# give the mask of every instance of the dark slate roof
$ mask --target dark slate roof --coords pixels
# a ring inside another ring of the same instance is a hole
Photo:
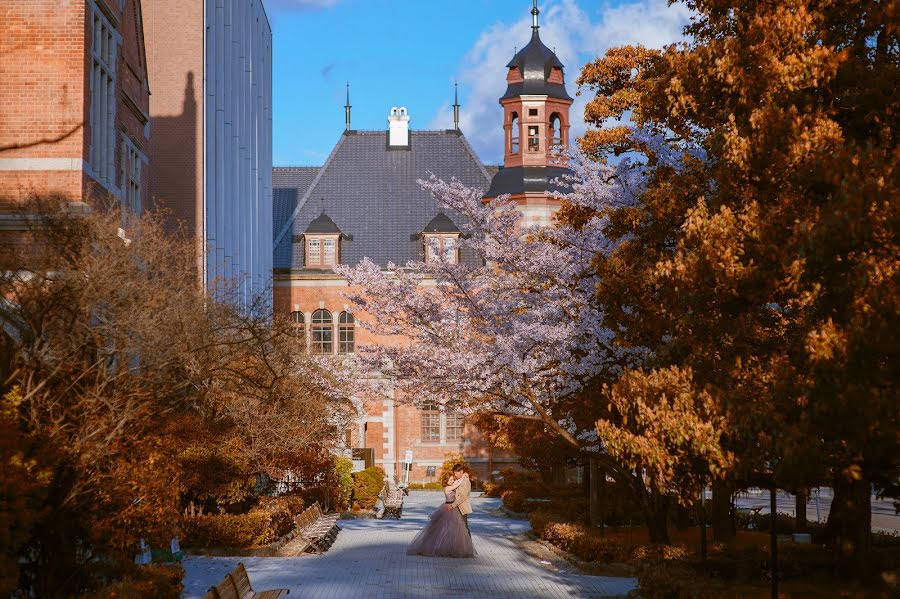
[[[281,167],[273,169],[273,230],[276,237],[291,217],[299,201],[313,182],[321,167],[293,167],[285,168]],[[292,236],[285,236],[277,246],[274,253],[274,264],[285,263],[290,263],[292,250]]]
[[[527,192],[551,192],[570,193],[570,189],[557,183],[556,180],[565,175],[573,175],[572,171],[568,168],[552,166],[525,166],[523,167],[502,168],[494,175],[489,189],[485,197],[495,197],[505,194],[519,194]]]
[[[544,45],[539,36],[538,29],[534,28],[531,40],[523,49],[518,52],[508,64],[508,68],[518,68],[525,81],[510,84],[501,100],[524,95],[542,95],[565,100],[572,100],[565,88],[565,84],[551,83],[547,81],[553,67],[563,69],[563,65],[554,52]]]
[[[439,212],[423,229],[423,233],[459,233],[460,229],[456,225],[444,212]]]
[[[324,212],[323,212],[311,222],[306,229],[304,233],[311,234],[342,234],[342,232],[332,219]]]
[[[422,260],[424,251],[422,241],[416,238],[442,210],[453,223],[461,226],[465,221],[462,216],[439,205],[417,182],[432,173],[445,181],[455,178],[468,186],[484,190],[489,186],[490,177],[461,133],[454,131],[411,131],[409,151],[397,151],[386,148],[386,131],[349,131],[342,136],[324,165],[317,169],[273,168],[274,228],[274,269],[304,269],[303,245],[298,241],[312,221],[324,211],[347,238],[341,240],[341,262],[354,265],[366,256],[384,267],[390,262],[401,265],[411,260]],[[478,261],[477,257],[463,249],[461,261]]]

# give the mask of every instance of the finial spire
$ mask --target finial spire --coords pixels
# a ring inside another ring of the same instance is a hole
[[[345,116],[345,130],[350,132],[351,126],[351,112],[350,95],[350,91],[349,80],[346,85],[346,93]]]
[[[534,0],[533,4],[533,8],[531,12],[533,19],[533,30],[536,32],[539,28],[539,16],[540,12],[537,6],[537,0]]]
[[[455,130],[459,131],[459,124],[460,106],[458,98],[458,82],[454,82],[454,106],[453,104],[454,111],[454,126]]]

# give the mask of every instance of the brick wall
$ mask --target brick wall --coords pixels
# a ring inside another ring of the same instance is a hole
[[[491,448],[474,426],[466,425],[462,442],[430,442],[422,440],[422,411],[411,405],[411,398],[404,398],[397,392],[392,400],[364,400],[365,446],[375,448],[376,464],[384,466],[386,471],[400,479],[405,451],[413,451],[413,466],[410,478],[411,482],[431,482],[438,479],[426,477],[427,468],[434,465],[438,476],[441,464],[449,453],[461,453],[482,480],[487,479],[491,470],[500,470],[518,462],[517,458],[509,452]],[[343,294],[349,291],[346,282],[338,277],[325,275],[317,278],[283,276],[275,279],[274,304],[276,313],[287,314],[293,311],[303,311],[307,317],[313,312],[321,308],[329,310],[335,320],[340,312],[352,308]],[[374,342],[373,335],[360,327],[356,327],[356,347]],[[363,313],[353,313],[357,321],[364,321],[369,317]],[[351,440],[358,443],[359,433],[351,430]]]

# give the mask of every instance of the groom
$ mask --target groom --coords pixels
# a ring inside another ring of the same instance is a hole
[[[463,517],[467,530],[469,529],[467,515],[473,512],[470,500],[471,482],[462,464],[458,463],[453,468],[453,476],[455,480],[463,479],[459,486],[456,490],[455,501],[452,502],[447,509],[459,509]]]

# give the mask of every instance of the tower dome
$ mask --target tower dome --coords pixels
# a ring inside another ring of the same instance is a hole
[[[536,3],[532,11],[533,18],[532,35],[528,44],[514,55],[512,60],[506,65],[509,70],[507,78],[508,88],[500,100],[526,95],[540,95],[563,100],[572,100],[565,87],[563,70],[564,66],[555,53],[542,42],[539,34],[538,11]]]

